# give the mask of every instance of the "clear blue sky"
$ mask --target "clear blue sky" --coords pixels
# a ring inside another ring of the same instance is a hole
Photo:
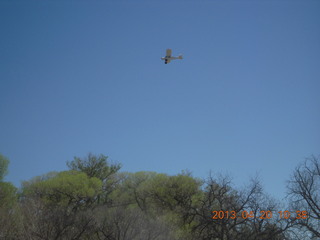
[[[215,173],[227,173],[234,177],[235,186],[241,186],[258,173],[266,191],[276,197],[283,198],[286,182],[296,165],[312,154],[319,155],[320,136],[320,1],[255,1],[230,1],[226,0],[194,1],[47,1],[18,1],[0,0],[0,152],[11,160],[7,179],[19,187],[21,181],[52,171],[67,170],[66,162],[76,156],[83,157],[89,152],[106,155],[123,165],[122,171],[153,171],[175,174],[186,168],[192,171],[194,176],[206,178],[211,170]],[[166,48],[172,48],[174,55],[182,53],[185,58],[166,65],[160,59],[165,53]]]

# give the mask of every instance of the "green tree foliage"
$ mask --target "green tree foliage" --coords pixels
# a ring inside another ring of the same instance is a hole
[[[53,205],[70,206],[77,208],[88,205],[92,204],[97,197],[101,192],[102,183],[101,180],[95,177],[90,178],[84,173],[73,171],[67,171],[59,173],[55,176],[45,180],[41,181],[36,181],[31,184],[24,184],[25,188],[24,191],[24,195],[36,197],[40,199],[45,203]]]
[[[115,189],[118,181],[116,174],[122,165],[108,162],[108,157],[101,154],[101,155],[97,156],[93,154],[89,153],[87,157],[83,158],[74,157],[74,160],[70,162],[67,162],[67,166],[68,166],[70,170],[86,173],[88,177],[94,177],[100,179],[102,183],[103,192],[98,196],[97,201],[101,203],[105,203],[112,204],[111,200],[109,196]]]
[[[0,181],[3,181],[4,177],[7,175],[8,171],[9,160],[4,156],[1,153],[0,156]]]
[[[23,222],[24,233],[22,233],[21,239],[27,238],[32,239],[80,239],[86,236],[94,233],[95,223],[93,213],[97,197],[101,194],[102,188],[102,181],[95,177],[89,177],[86,173],[75,171],[66,171],[58,173],[51,173],[33,179],[29,182],[24,183],[21,205],[21,212],[25,219]]]
[[[201,182],[189,176],[181,175],[173,176],[169,176],[165,174],[158,174],[150,181],[149,188],[149,192],[153,202],[158,206],[162,208],[166,208],[171,211],[177,210],[177,207],[185,208],[190,206],[194,195],[199,194],[199,189]]]
[[[17,232],[19,231],[19,227],[20,219],[18,205],[17,188],[12,185],[11,183],[5,182],[0,182],[0,239],[17,239]]]
[[[139,207],[143,212],[148,212],[149,204],[149,193],[147,190],[148,185],[150,180],[155,177],[157,173],[153,172],[148,172],[140,171],[142,172],[131,173],[127,173],[117,174],[122,176],[118,177],[121,179],[116,189],[111,196],[116,206],[122,206]]]
[[[138,172],[136,173],[127,173],[118,189],[116,196],[120,199],[129,204],[135,203],[143,212],[153,212],[157,214],[161,211],[175,211],[181,208],[186,209],[190,206],[192,201],[195,196],[200,194],[201,181],[193,178],[193,177],[181,174],[174,176],[170,176],[166,174],[160,174],[153,172]]]
[[[175,229],[175,233],[171,233],[173,239],[179,238],[186,235],[181,232],[188,232],[188,228],[192,221],[192,209],[195,204],[200,198],[202,181],[198,180],[187,174],[179,174],[174,176],[170,176],[166,174],[161,174],[153,172],[139,172],[135,173],[127,173],[122,176],[122,180],[117,189],[113,194],[113,199],[116,199],[120,206],[125,206],[129,209],[137,208],[147,216],[154,221],[160,217],[162,219]]]
[[[15,186],[8,182],[0,182],[0,208],[9,208],[13,207],[17,200],[17,189]]]
[[[0,154],[0,239],[16,239],[17,237],[18,226],[19,222],[17,210],[17,199],[18,201],[17,192],[17,188],[12,184],[8,182],[3,181],[4,177],[7,173],[7,169],[9,164],[9,160]]]

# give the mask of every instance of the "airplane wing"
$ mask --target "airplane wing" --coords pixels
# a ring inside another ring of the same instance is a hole
[[[167,49],[166,52],[166,57],[171,57],[172,51],[171,49]]]

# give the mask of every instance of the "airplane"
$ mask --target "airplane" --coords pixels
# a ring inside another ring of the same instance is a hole
[[[179,59],[183,59],[183,57],[184,56],[180,55],[177,57],[175,57],[171,56],[172,51],[171,49],[167,49],[166,52],[166,56],[161,58],[161,60],[164,60],[165,62],[165,64],[170,63],[171,60]]]

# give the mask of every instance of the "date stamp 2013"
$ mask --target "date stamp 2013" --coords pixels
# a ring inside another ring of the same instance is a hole
[[[255,215],[253,211],[245,211],[245,210],[240,212],[232,211],[225,211],[219,210],[221,211],[212,211],[212,219],[234,219],[239,218],[244,219],[253,218],[266,219],[270,219],[276,217],[279,219],[287,219],[291,218],[300,219],[307,219],[308,217],[308,212],[306,211],[298,211],[292,212],[285,210],[287,211],[281,211],[274,213],[271,211],[260,211],[257,213]]]

